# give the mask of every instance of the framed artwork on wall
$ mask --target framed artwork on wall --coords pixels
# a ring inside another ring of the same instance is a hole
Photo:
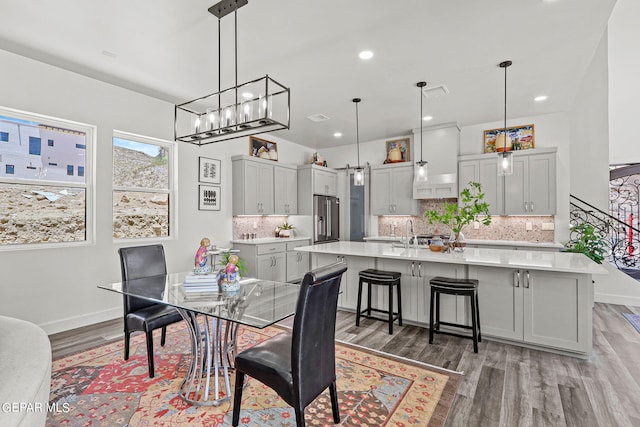
[[[535,140],[534,129],[534,125],[532,124],[517,126],[507,128],[507,132],[511,140],[511,145],[507,145],[507,151],[514,150],[518,150],[533,149]],[[498,129],[484,130],[484,153],[499,152],[504,151],[504,146],[500,146],[505,141],[501,138],[497,148],[496,146],[496,141],[501,134],[504,133],[504,128],[496,128]]]
[[[401,138],[403,139],[398,139],[386,141],[386,158],[384,163],[391,163],[406,162],[410,161],[410,138]]]
[[[216,159],[212,159],[204,157],[199,157],[199,172],[198,181],[203,183],[220,184],[221,182],[221,160]]]
[[[254,137],[250,137],[249,145],[250,143],[249,152],[250,156],[257,157],[264,159],[270,160],[277,161],[278,159],[277,143]]]
[[[199,185],[199,210],[220,211],[221,209],[221,198],[220,191],[221,187],[217,186]]]

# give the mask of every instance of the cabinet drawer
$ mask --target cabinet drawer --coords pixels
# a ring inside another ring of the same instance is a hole
[[[257,248],[257,255],[271,254],[279,252],[284,252],[286,249],[286,243],[275,243],[271,244],[266,244],[258,245]]]
[[[287,242],[286,245],[286,251],[291,251],[295,250],[295,248],[302,246],[307,246],[311,243],[310,242],[309,240],[300,240],[292,242]]]

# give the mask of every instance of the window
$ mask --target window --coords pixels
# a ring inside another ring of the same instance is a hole
[[[48,139],[48,145],[49,147],[53,147],[54,145],[54,140],[50,139]]]
[[[84,149],[82,150],[86,149],[86,145],[82,144],[76,144],[76,148],[79,149]]]
[[[74,174],[74,166],[72,165],[67,165],[67,175],[69,176],[73,176]]]
[[[7,134],[5,143],[0,145],[0,199],[7,201],[0,212],[0,223],[2,227],[0,234],[0,250],[10,250],[18,245],[43,246],[82,245],[93,242],[93,217],[92,204],[91,157],[95,143],[95,128],[90,125],[0,107],[0,138]],[[67,164],[83,168],[86,176],[67,175]],[[88,147],[80,155],[75,148],[78,143]],[[48,141],[56,141],[52,146]]]
[[[9,140],[9,133],[7,132],[0,132],[0,142],[8,142]]]
[[[172,185],[173,179],[173,160],[175,144],[151,138],[115,131],[113,139],[113,239],[126,239],[167,237],[172,235],[171,206],[174,201]]]
[[[78,176],[83,177],[84,177],[84,167],[82,166],[78,166]]]

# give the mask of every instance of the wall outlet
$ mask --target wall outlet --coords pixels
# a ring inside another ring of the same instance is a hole
[[[253,223],[253,229],[257,229],[258,227],[257,223],[255,220]]]
[[[533,230],[533,226],[531,222],[526,222],[526,231],[531,231]]]
[[[480,228],[480,222],[478,221],[474,221],[473,223],[473,227],[476,231],[477,230]]]
[[[555,229],[555,224],[552,222],[548,223],[542,223],[541,225],[541,229],[546,231],[550,231]]]

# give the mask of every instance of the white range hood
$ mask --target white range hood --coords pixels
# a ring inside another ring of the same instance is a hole
[[[448,123],[440,125],[423,128],[422,139],[422,147],[424,151],[421,158],[428,162],[428,182],[413,183],[413,199],[427,199],[458,198],[458,186],[457,171],[460,133],[460,129],[456,123]],[[420,129],[413,129],[414,139],[414,159],[420,159]]]

